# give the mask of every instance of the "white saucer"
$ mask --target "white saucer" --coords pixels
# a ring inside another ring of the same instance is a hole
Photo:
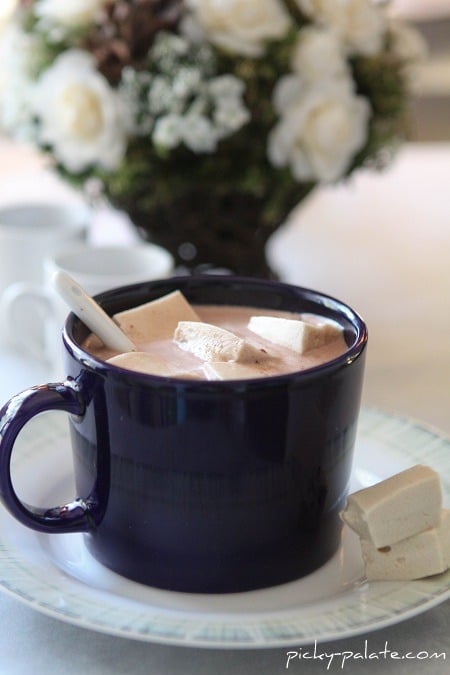
[[[0,588],[39,611],[81,627],[130,638],[161,643],[220,648],[256,648],[307,644],[365,633],[412,617],[450,598],[450,572],[423,580],[411,582],[366,582],[357,538],[345,528],[341,548],[331,561],[316,572],[298,581],[264,590],[229,595],[200,595],[168,592],[137,584],[110,572],[92,558],[85,548],[82,535],[46,535],[35,533],[19,524],[0,507]],[[450,504],[450,440],[416,423],[372,410],[363,410],[360,421],[351,491],[366,486],[417,463],[428,464],[440,472],[446,506]],[[14,484],[23,500],[36,506],[50,506],[69,501],[74,497],[71,475],[71,460],[66,419],[63,414],[52,412],[36,418],[21,433],[14,455]]]

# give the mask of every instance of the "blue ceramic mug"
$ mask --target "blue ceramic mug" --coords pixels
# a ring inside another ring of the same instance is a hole
[[[67,319],[63,335],[67,381],[32,388],[14,397],[0,412],[0,488],[2,504],[24,525],[45,533],[84,532],[87,547],[95,558],[115,572],[142,583],[171,590],[195,592],[238,592],[292,581],[318,568],[332,556],[339,546],[341,530],[339,511],[343,508],[348,490],[362,385],[367,331],[363,320],[343,302],[313,291],[271,281],[230,277],[201,276],[147,282],[106,292],[96,298],[110,315],[179,289],[192,304],[246,305],[278,310],[317,313],[338,321],[343,327],[348,351],[332,361],[306,371],[259,379],[215,382],[175,379],[132,372],[94,358],[80,347],[89,330],[72,313]],[[10,462],[15,439],[22,426],[40,411],[63,410],[69,415],[77,494],[73,502],[45,510],[24,505],[12,486]]]

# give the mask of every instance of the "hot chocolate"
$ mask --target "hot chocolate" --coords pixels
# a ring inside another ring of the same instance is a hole
[[[114,318],[135,345],[136,352],[120,354],[104,346],[96,335],[90,334],[82,347],[97,358],[121,367],[152,374],[192,379],[215,380],[242,379],[278,375],[308,369],[333,360],[345,352],[347,348],[342,331],[338,324],[317,315],[300,315],[295,313],[270,311],[259,308],[223,305],[189,305],[181,295],[175,293],[143,306],[117,314]]]

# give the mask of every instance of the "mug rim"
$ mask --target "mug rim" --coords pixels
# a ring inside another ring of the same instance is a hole
[[[63,327],[62,338],[64,346],[72,357],[78,362],[99,374],[115,377],[124,381],[131,380],[135,383],[167,386],[173,384],[187,389],[200,390],[210,389],[223,391],[229,389],[276,385],[295,380],[307,381],[349,365],[362,355],[368,343],[368,331],[366,323],[359,313],[343,301],[321,291],[279,281],[232,275],[200,275],[198,276],[176,276],[165,279],[151,280],[114,288],[94,296],[97,302],[108,312],[103,305],[120,295],[132,294],[138,290],[147,287],[155,289],[172,285],[171,291],[166,289],[165,294],[177,290],[176,284],[193,284],[197,283],[210,285],[227,283],[227,285],[243,285],[247,287],[256,286],[260,289],[265,287],[269,291],[277,288],[284,292],[299,295],[316,303],[318,308],[322,305],[346,318],[355,330],[355,337],[344,353],[324,363],[292,372],[269,376],[228,380],[197,380],[137,372],[102,360],[85,351],[75,339],[72,333],[77,322],[83,323],[72,311],[67,317]]]
[[[169,273],[174,268],[174,258],[168,250],[151,242],[138,242],[124,246],[119,244],[115,245],[93,245],[88,243],[80,242],[68,248],[64,245],[45,257],[44,263],[47,266],[68,271],[71,275],[90,280],[100,280],[107,283],[110,278],[112,285],[110,290],[130,285],[135,285],[144,281],[145,273],[143,269],[139,269],[132,272],[123,272],[111,270],[104,274],[94,270],[85,271],[70,264],[70,260],[78,258],[80,253],[94,255],[97,259],[104,254],[108,255],[117,253],[121,254],[126,253],[130,260],[137,255],[144,254],[148,264],[153,256],[153,262],[157,267],[155,274]],[[121,276],[125,283],[116,283]],[[126,278],[135,279],[126,284]],[[100,264],[104,261],[100,260]]]
[[[79,234],[85,231],[89,223],[91,216],[91,211],[87,205],[82,203],[55,202],[15,202],[3,205],[0,209],[0,236],[15,238],[18,236],[17,227],[23,228],[23,223],[19,226],[13,222],[3,222],[3,217],[20,211],[32,214],[37,211],[41,212],[41,218],[43,213],[47,212],[62,213],[70,216],[58,225],[59,231],[55,231],[55,227],[49,228],[47,224],[43,226],[37,226],[32,223],[26,225],[27,229],[27,236],[41,238],[46,234],[54,238],[60,234],[62,240],[67,233]]]

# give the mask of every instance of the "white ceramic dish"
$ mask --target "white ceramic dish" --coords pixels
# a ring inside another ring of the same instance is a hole
[[[42,535],[23,528],[0,507],[0,588],[39,611],[82,627],[124,637],[169,644],[222,648],[256,648],[307,644],[365,633],[406,619],[422,612],[450,597],[450,573],[414,582],[366,582],[357,538],[345,528],[341,547],[332,560],[318,571],[299,581],[263,590],[230,595],[200,595],[168,592],[140,585],[114,574],[95,561],[86,550],[82,535]],[[360,421],[351,490],[369,485],[416,463],[427,463],[441,473],[445,504],[450,506],[450,440],[416,423],[372,410],[363,410]],[[71,462],[66,418],[57,412],[36,418],[22,432],[15,455],[14,482],[23,499],[35,505],[48,506],[71,499],[74,494],[71,478]]]

